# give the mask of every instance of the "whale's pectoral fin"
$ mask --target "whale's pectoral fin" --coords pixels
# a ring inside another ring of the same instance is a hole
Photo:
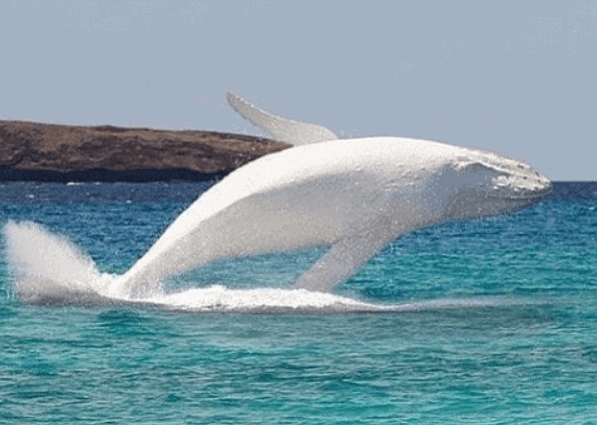
[[[377,229],[362,234],[349,236],[335,243],[308,271],[303,274],[295,284],[293,288],[322,292],[328,292],[337,284],[345,280],[357,271],[370,258],[378,252],[399,235],[392,233],[387,229]]]
[[[339,139],[332,131],[322,126],[309,123],[304,123],[276,116],[265,111],[253,105],[246,100],[233,93],[227,92],[227,98],[228,102],[233,109],[240,115],[254,125],[269,133],[278,141],[288,143],[294,145],[303,145],[316,143]]]

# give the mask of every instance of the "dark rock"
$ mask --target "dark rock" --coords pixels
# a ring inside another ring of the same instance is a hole
[[[266,154],[286,149],[289,145],[271,140],[252,136],[217,132],[188,130],[180,131],[139,128],[124,128],[107,125],[91,127],[47,124],[17,121],[0,121],[0,180],[7,181],[23,180],[36,181],[156,181],[179,180],[202,181],[224,176],[235,169]]]

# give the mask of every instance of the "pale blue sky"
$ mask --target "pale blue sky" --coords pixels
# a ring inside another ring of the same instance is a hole
[[[87,125],[106,124],[180,129],[187,128],[262,134],[241,120],[225,103],[225,90],[234,90],[270,112],[323,125],[346,137],[377,135],[411,136],[489,149],[524,159],[554,180],[597,180],[597,83],[597,1],[422,1],[404,2],[304,1],[137,2],[6,1],[0,2],[0,118]]]

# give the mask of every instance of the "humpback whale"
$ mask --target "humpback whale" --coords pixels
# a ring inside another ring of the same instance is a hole
[[[295,145],[289,149],[262,157],[235,170],[203,194],[169,226],[155,243],[116,283],[121,291],[133,295],[169,277],[221,259],[321,246],[328,247],[322,257],[297,280],[295,288],[326,292],[355,273],[364,263],[396,238],[415,229],[451,220],[480,217],[509,212],[536,202],[551,190],[550,180],[519,160],[487,151],[426,140],[396,137],[370,137],[341,140],[328,128],[274,116],[232,93],[227,93],[227,101],[240,115],[278,140]]]

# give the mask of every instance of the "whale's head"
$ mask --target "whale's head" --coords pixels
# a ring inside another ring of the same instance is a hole
[[[525,163],[509,157],[490,152],[471,149],[463,149],[447,162],[440,180],[442,188],[448,192],[444,206],[444,218],[448,220],[481,217],[513,211],[535,203],[550,192],[552,187],[550,180]]]

